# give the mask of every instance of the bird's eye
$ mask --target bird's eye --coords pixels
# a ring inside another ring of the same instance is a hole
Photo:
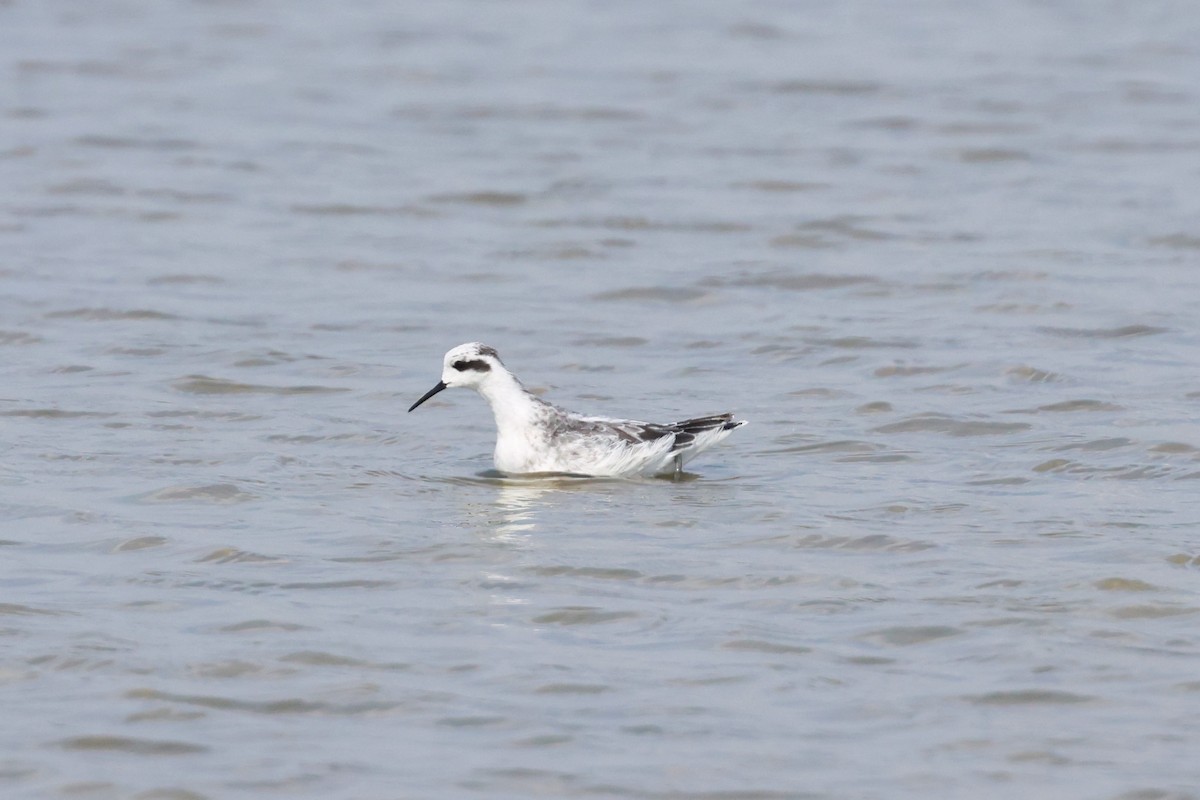
[[[474,359],[472,360],[461,360],[452,362],[450,366],[459,372],[466,371],[488,372],[491,368],[487,362],[481,359]]]

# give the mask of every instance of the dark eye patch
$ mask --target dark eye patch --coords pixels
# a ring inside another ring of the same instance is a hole
[[[486,361],[480,360],[460,360],[452,363],[451,366],[458,371],[464,371],[468,370],[485,372],[490,370],[490,366]]]

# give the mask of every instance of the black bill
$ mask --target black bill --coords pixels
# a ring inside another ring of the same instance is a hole
[[[439,381],[435,386],[411,406],[408,410],[410,412],[435,395],[447,388],[447,386],[443,381]]]

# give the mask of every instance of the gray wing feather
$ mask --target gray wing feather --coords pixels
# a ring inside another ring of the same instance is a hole
[[[707,431],[718,429],[732,429],[738,427],[742,422],[733,422],[731,413],[696,418],[664,424],[649,423],[627,420],[613,420],[596,418],[592,420],[598,425],[606,427],[623,440],[631,444],[638,444],[654,441],[667,436],[673,436],[670,453],[685,449],[692,445],[698,435]]]

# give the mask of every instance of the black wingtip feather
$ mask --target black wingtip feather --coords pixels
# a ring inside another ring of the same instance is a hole
[[[730,429],[744,423],[744,421],[733,422],[733,413],[726,413],[685,420],[670,424],[670,428],[681,431],[696,433],[718,428]]]
[[[698,434],[716,429],[727,430],[732,430],[745,424],[745,420],[734,421],[732,412],[680,421],[663,427],[668,430],[675,433],[675,439],[672,446],[672,451],[683,449],[692,443]]]

